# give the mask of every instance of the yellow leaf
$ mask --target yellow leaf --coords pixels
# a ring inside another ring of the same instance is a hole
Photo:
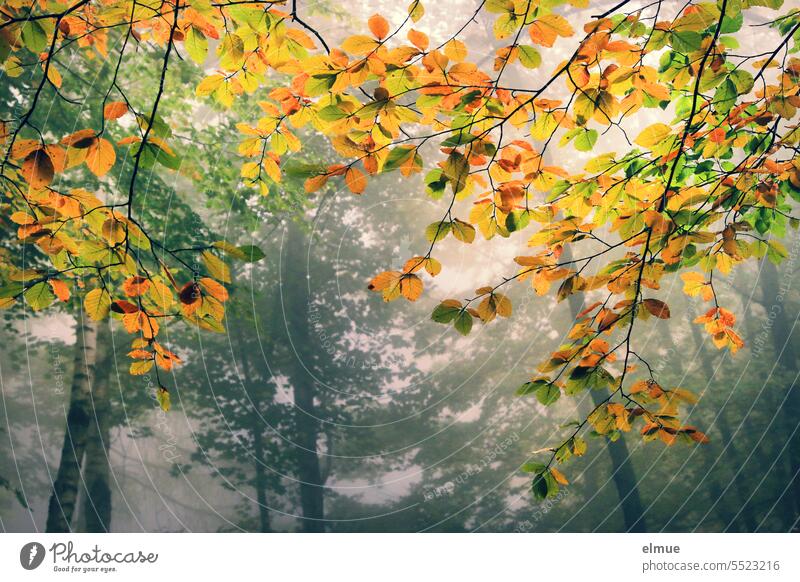
[[[568,485],[568,481],[564,475],[556,468],[550,468],[550,472],[554,478],[557,482],[563,485]]]
[[[635,141],[635,143],[643,147],[652,148],[666,139],[671,134],[672,130],[670,126],[662,123],[656,123],[648,127],[639,134]]]
[[[356,55],[365,55],[369,53],[379,46],[379,43],[372,38],[364,35],[356,35],[349,37],[342,43],[341,47],[345,52]]]
[[[196,89],[196,96],[208,96],[219,88],[224,83],[224,77],[218,73],[205,78],[199,83]]]
[[[130,375],[143,375],[150,371],[153,366],[154,362],[151,358],[150,360],[146,360],[138,361],[131,363],[130,368]]]
[[[111,303],[110,295],[102,288],[98,288],[90,291],[84,296],[84,309],[88,317],[95,321],[103,320],[108,314]]]
[[[230,271],[228,265],[218,257],[211,252],[207,250],[202,252],[201,257],[208,270],[210,275],[216,279],[225,283],[231,283]]]
[[[462,62],[467,56],[468,51],[464,43],[455,39],[451,39],[448,43],[445,44],[444,51],[446,56],[450,59],[456,62]]]
[[[387,271],[376,275],[371,281],[368,286],[369,290],[378,292],[382,292],[384,301],[391,301],[400,297],[400,281],[403,274],[396,271]]]
[[[684,282],[684,286],[683,290],[686,295],[694,297],[698,295],[702,296],[703,300],[708,301],[713,298],[713,289],[702,274],[697,272],[689,272],[681,274],[681,278]]]

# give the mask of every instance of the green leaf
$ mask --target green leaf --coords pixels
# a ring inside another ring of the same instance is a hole
[[[537,68],[541,63],[541,56],[537,49],[533,47],[524,45],[519,45],[518,47],[520,63],[525,67],[531,69]]]
[[[465,336],[469,334],[472,328],[473,324],[473,320],[472,315],[466,310],[461,312],[459,316],[456,319],[454,325],[455,328],[460,334]]]
[[[23,284],[19,282],[11,282],[6,285],[0,287],[0,299],[3,299],[15,297],[19,295],[23,292],[24,288]]]
[[[735,104],[737,96],[738,96],[737,89],[732,80],[728,78],[716,90],[713,101],[716,111],[720,113],[727,114]]]
[[[155,161],[167,168],[176,171],[180,169],[183,159],[176,155],[174,155],[162,149],[154,143],[148,143],[145,151],[150,150],[152,151]]]
[[[599,135],[597,131],[593,129],[583,130],[574,140],[574,145],[577,150],[584,152],[591,151],[596,143]]]
[[[266,256],[264,252],[256,245],[244,245],[237,248],[244,256],[242,260],[249,262],[258,262]]]
[[[191,26],[186,34],[184,45],[190,57],[197,63],[201,65],[205,62],[208,51],[208,42],[205,36],[199,31],[195,27]]]
[[[349,116],[349,114],[335,105],[328,105],[320,110],[317,114],[319,118],[325,121],[332,122],[340,120],[345,118]]]
[[[738,69],[731,73],[729,77],[734,85],[738,94],[740,95],[749,93],[752,89],[754,85],[754,79],[751,73],[744,70]]]
[[[530,223],[531,213],[527,210],[515,210],[507,215],[505,223],[506,228],[509,232],[513,232],[524,229]]]
[[[47,34],[39,21],[28,21],[23,25],[22,34],[22,40],[26,47],[32,52],[37,54],[43,52],[47,47]]]
[[[445,238],[451,229],[451,223],[443,221],[441,222],[436,222],[431,224],[426,228],[425,233],[426,238],[431,242],[437,242]]]
[[[221,250],[230,256],[238,260],[249,262],[256,262],[264,258],[265,254],[259,247],[252,245],[236,246],[226,241],[216,241],[212,246]]]
[[[24,292],[24,297],[28,304],[34,311],[38,311],[47,307],[52,304],[55,298],[50,285],[47,282],[43,281],[34,285]]]
[[[401,146],[391,150],[382,168],[381,172],[387,172],[395,170],[399,168],[412,156],[415,154],[415,147],[409,147]]]
[[[566,384],[565,391],[568,395],[573,395],[587,389],[597,390],[609,387],[614,383],[614,379],[612,375],[601,367],[591,368],[576,366],[571,372]]]
[[[740,30],[743,23],[743,14],[740,9],[736,14],[731,14],[732,10],[728,9],[722,21],[720,32],[723,34],[731,34]]]
[[[550,381],[539,379],[527,382],[517,389],[515,393],[518,396],[523,396],[531,394],[535,394],[541,388],[549,384]]]
[[[700,50],[702,42],[702,36],[700,33],[693,31],[672,31],[672,46],[674,50],[683,53],[695,52]]]
[[[559,387],[552,383],[548,383],[538,388],[536,394],[537,398],[541,404],[548,406],[556,402],[560,398],[561,394]]]
[[[450,183],[454,193],[457,194],[465,188],[469,174],[469,164],[466,158],[463,154],[454,151],[449,156],[444,165],[443,171],[443,175]]]
[[[546,465],[536,462],[530,461],[523,464],[520,469],[524,472],[533,473],[544,473],[547,469]]]
[[[322,74],[320,75],[313,75],[307,82],[305,88],[309,97],[314,97],[322,95],[328,92],[333,86],[336,80],[336,74]]]
[[[444,302],[438,305],[433,311],[431,317],[432,320],[439,323],[450,323],[458,317],[462,310],[460,302],[450,300],[453,302]]]
[[[781,263],[784,259],[788,257],[788,252],[785,246],[777,240],[772,239],[768,241],[768,245],[767,258],[773,263],[777,265]]]
[[[470,224],[456,218],[451,224],[451,229],[455,238],[460,241],[470,244],[474,241],[476,233],[475,228]]]
[[[554,480],[548,473],[541,473],[534,476],[531,485],[531,490],[536,500],[543,500],[552,495],[551,490],[551,480],[554,485],[556,493],[558,491],[558,487]]]
[[[425,177],[426,189],[426,193],[435,200],[441,199],[446,189],[447,181],[442,174],[442,170],[437,168],[430,171]]]
[[[162,387],[159,387],[156,394],[157,400],[161,408],[165,412],[169,412],[171,405],[171,401],[169,391]]]

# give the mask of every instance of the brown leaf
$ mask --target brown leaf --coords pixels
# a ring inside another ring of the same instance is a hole
[[[642,303],[650,314],[661,319],[670,319],[670,310],[666,303],[657,299],[645,299]]]
[[[52,161],[44,149],[38,149],[27,155],[22,165],[22,175],[32,188],[37,189],[42,189],[49,185],[52,181],[55,173],[55,169]]]

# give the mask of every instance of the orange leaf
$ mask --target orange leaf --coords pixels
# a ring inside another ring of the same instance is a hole
[[[127,113],[128,109],[127,104],[123,102],[118,101],[114,101],[106,104],[104,108],[104,115],[105,119],[112,120],[118,119]]]
[[[98,177],[105,175],[114,165],[116,158],[114,147],[109,141],[102,138],[99,138],[90,146],[85,160],[88,168]]]
[[[350,190],[355,194],[359,194],[363,193],[366,187],[367,181],[365,174],[359,170],[351,167],[346,171],[345,178],[345,182]]]
[[[54,279],[49,279],[48,282],[53,290],[54,294],[63,302],[68,301],[70,297],[70,293],[69,288],[66,283],[60,280]]]
[[[407,275],[400,279],[400,292],[403,297],[410,301],[416,301],[421,296],[423,289],[423,284],[421,279],[416,275]]]
[[[62,138],[61,143],[69,147],[73,147],[79,149],[84,149],[93,145],[96,139],[96,134],[94,130],[90,129],[84,129]]]
[[[325,173],[321,175],[315,176],[309,178],[305,180],[304,184],[304,188],[307,193],[311,193],[315,192],[319,190],[327,183],[328,177]]]
[[[714,143],[720,143],[725,140],[726,132],[723,128],[719,127],[720,128],[716,128],[709,133],[709,139]]]
[[[382,40],[389,34],[389,23],[384,17],[378,14],[375,14],[369,18],[368,23],[370,30],[378,40]]]
[[[413,29],[411,29],[408,33],[407,37],[412,44],[422,51],[427,50],[429,44],[429,40],[427,36],[423,33]]]
[[[391,285],[395,285],[402,274],[395,271],[386,271],[388,272],[383,272],[377,275],[373,278],[368,286],[368,289],[374,291],[382,291],[390,287]]]
[[[144,294],[150,286],[150,280],[141,276],[135,276],[127,279],[123,284],[123,289],[126,294],[131,297],[135,297]]]
[[[209,295],[221,302],[226,302],[229,296],[227,289],[220,283],[210,278],[204,277],[199,280],[200,285],[206,290]]]

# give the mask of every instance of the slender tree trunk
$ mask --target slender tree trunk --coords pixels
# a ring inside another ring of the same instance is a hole
[[[104,322],[98,336],[98,362],[92,389],[92,406],[93,414],[90,422],[89,435],[85,455],[84,481],[85,485],[85,495],[83,509],[86,532],[98,533],[111,531],[112,504],[112,496],[110,484],[110,469],[108,453],[110,442],[110,413],[109,390],[110,369],[113,358],[110,343],[110,322]]]
[[[251,419],[251,432],[254,450],[255,488],[259,514],[259,532],[271,532],[270,518],[267,500],[267,481],[264,467],[265,459],[263,437],[263,420],[254,409]],[[242,337],[242,325],[240,321],[235,336],[238,350],[242,364],[242,370],[246,389],[255,405],[260,403],[261,399],[257,397],[253,398],[252,392],[255,386],[251,373],[250,361]]]
[[[613,442],[605,439],[607,448],[611,461],[612,477],[618,496],[622,510],[625,529],[630,532],[646,532],[647,528],[643,507],[638,489],[636,473],[632,465],[629,452],[625,441],[621,438]],[[581,310],[582,304],[580,297],[573,294],[568,297],[571,314],[574,319]],[[603,396],[599,391],[589,390],[594,406],[599,405],[603,400]],[[562,260],[569,260],[569,258],[562,254]]]
[[[259,523],[261,532],[272,532],[271,528],[269,510],[267,503],[267,481],[264,466],[264,459],[262,426],[258,425],[253,427],[254,433],[254,452],[256,459],[255,469],[256,475],[255,479],[257,500],[259,507]],[[256,423],[262,420],[256,417]]]
[[[787,304],[787,293],[781,289],[777,267],[765,258],[761,275],[764,303],[769,318],[774,309],[778,315],[772,319],[771,334],[775,356],[780,367],[794,376],[797,371],[798,353],[795,346],[792,327],[795,320],[795,309]],[[781,413],[782,421],[777,430],[785,438],[791,440],[787,447],[790,485],[790,503],[785,522],[790,528],[800,516],[800,427],[800,386],[794,382],[786,388],[788,392]]]
[[[316,389],[313,378],[307,369],[310,365],[309,302],[305,249],[306,241],[298,225],[290,224],[287,243],[286,262],[282,267],[283,275],[282,279],[286,319],[290,339],[291,377],[295,407],[294,414],[297,439],[295,450],[300,484],[301,505],[304,517],[303,528],[306,532],[324,532],[324,489],[317,446],[320,431],[315,409],[315,397]]]
[[[746,531],[751,532],[755,531],[756,523],[752,508],[750,504],[745,505],[748,498],[747,492],[741,479],[735,479],[733,489],[736,495],[736,504],[742,508],[742,515]],[[695,347],[699,353],[704,373],[710,383],[714,378],[714,371],[708,351],[704,342],[698,324],[690,323],[690,328]],[[722,442],[730,452],[730,459],[741,459],[732,430],[724,409],[717,416],[717,424]],[[712,496],[718,501],[717,505],[720,516],[727,525],[732,525],[733,515],[728,509],[728,505],[721,499],[723,495],[723,489],[718,476],[715,474],[710,481],[710,488]],[[709,445],[715,456],[722,455],[722,447],[713,441]]]
[[[47,532],[71,532],[71,525],[79,488],[81,464],[87,439],[90,417],[90,396],[96,358],[97,324],[89,320],[79,311],[76,327],[76,340],[74,358],[74,368],[69,407],[66,419],[66,428],[59,467],[48,507]]]

